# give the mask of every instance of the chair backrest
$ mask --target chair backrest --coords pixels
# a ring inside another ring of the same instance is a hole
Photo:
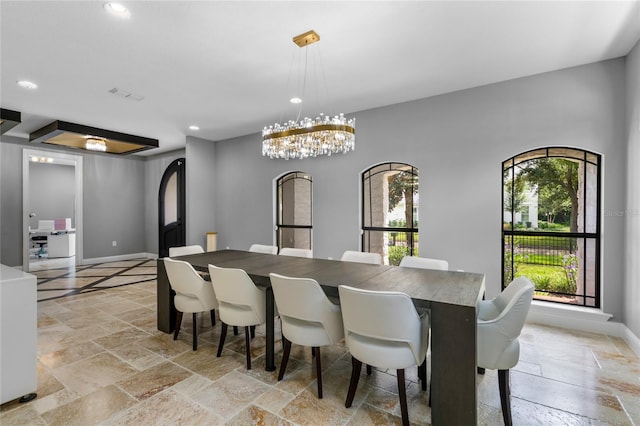
[[[402,258],[399,266],[404,267],[409,267],[425,269],[448,270],[448,262],[445,260],[436,259],[419,257],[415,256],[406,256]]]
[[[478,366],[488,368],[507,369],[517,365],[519,354],[519,344],[517,339],[523,327],[533,298],[534,286],[527,277],[518,277],[509,284],[501,294],[491,301],[485,303],[490,303],[495,308],[486,310],[487,315],[483,318],[478,318]]]
[[[208,267],[211,280],[217,298],[219,303],[219,311],[221,320],[227,324],[238,325],[261,324],[265,322],[266,316],[266,311],[265,292],[258,289],[247,273],[243,269],[227,268],[222,268],[210,264]]]
[[[216,308],[218,304],[212,287],[210,283],[206,282],[188,262],[167,258],[163,258],[164,265],[171,288],[176,292],[176,309],[183,310],[180,306],[179,296],[184,296],[198,299],[205,308],[202,310],[208,310]]]
[[[270,279],[278,311],[283,323],[283,332],[289,340],[308,346],[317,346],[337,343],[344,335],[343,325],[340,313],[340,307],[329,300],[317,281],[309,278],[297,278],[271,273]]]
[[[403,343],[409,347],[417,364],[421,362],[421,352],[426,351],[426,346],[421,337],[421,321],[410,297],[405,293],[389,291],[371,291],[340,285],[339,293],[347,346],[352,350],[354,345],[363,346],[360,351],[367,351],[367,341],[371,342],[372,347],[376,346],[376,341],[383,341],[392,342],[396,345]]]
[[[250,252],[255,252],[276,255],[278,250],[277,246],[269,245],[256,244],[252,244],[249,249]]]
[[[380,265],[382,263],[382,259],[381,255],[377,253],[364,252],[352,251],[348,250],[343,253],[341,260],[343,261],[356,262],[361,263],[376,264]]]
[[[192,254],[204,253],[204,249],[199,245],[188,245],[190,246],[172,247],[169,248],[169,257],[175,257],[187,255]]]
[[[292,248],[281,248],[279,254],[280,255],[289,256],[300,257],[311,258],[313,257],[312,252],[313,251],[308,249]]]

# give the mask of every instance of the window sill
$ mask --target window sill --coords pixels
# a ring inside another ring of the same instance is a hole
[[[609,321],[614,315],[605,313],[600,309],[560,304],[556,303],[533,300],[527,319],[528,322],[536,323],[577,330],[596,333],[620,336],[620,329],[621,323]]]

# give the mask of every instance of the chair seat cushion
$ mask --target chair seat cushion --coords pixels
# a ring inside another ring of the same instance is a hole
[[[346,338],[347,346],[353,357],[366,364],[380,368],[403,369],[411,367],[420,364],[423,360],[416,360],[411,349],[407,343],[403,342],[397,342],[366,337],[354,334],[349,334]]]
[[[198,298],[185,295],[181,294],[176,294],[174,299],[174,303],[177,310],[184,313],[194,313],[208,311],[217,308],[213,303],[209,306],[205,306]]]

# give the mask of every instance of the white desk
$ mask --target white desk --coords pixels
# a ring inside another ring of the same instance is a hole
[[[37,386],[37,280],[35,276],[4,265],[0,265],[0,345],[1,349],[0,360],[0,404],[25,396],[36,391]]]
[[[47,253],[49,258],[66,257],[75,256],[76,252],[76,239],[75,228],[63,230],[39,229],[30,229],[30,235],[43,235],[47,236]]]

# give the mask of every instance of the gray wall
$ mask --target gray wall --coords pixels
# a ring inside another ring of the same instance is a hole
[[[640,302],[640,168],[640,42],[638,42],[627,58],[627,165],[627,204],[624,219],[626,219],[626,252],[625,263],[624,312],[625,316],[624,321],[627,326],[636,336],[640,336],[640,311],[638,307]]]
[[[206,249],[206,232],[217,232],[215,225],[215,211],[216,201],[215,190],[217,181],[214,166],[216,156],[214,142],[193,137],[186,137],[186,182],[187,224],[187,245],[197,244]]]
[[[158,254],[158,248],[159,238],[158,231],[158,218],[159,214],[158,209],[158,200],[160,183],[163,175],[166,169],[174,160],[185,157],[185,149],[178,150],[149,157],[145,163],[145,188],[144,192],[145,208],[145,251],[148,253]],[[190,164],[186,163],[187,172]]]
[[[75,228],[75,166],[29,162],[30,212],[27,213],[34,213],[37,215],[30,219],[30,226],[36,229],[39,220],[52,220],[58,218],[71,218],[71,225]]]
[[[83,192],[84,258],[88,259],[145,252],[145,190],[144,179],[145,161],[137,157],[123,157],[100,155],[84,155]],[[112,241],[117,241],[117,247],[112,246]]]
[[[344,250],[359,248],[359,173],[373,164],[388,161],[406,162],[420,168],[420,255],[448,259],[452,268],[486,273],[487,296],[492,297],[500,291],[501,245],[501,162],[514,155],[540,146],[571,146],[601,153],[604,161],[603,210],[620,210],[625,206],[625,59],[617,59],[457,92],[357,113],[357,143],[355,152],[344,155],[296,161],[272,160],[261,156],[259,134],[216,143],[215,162],[216,187],[215,226],[220,231],[218,246],[244,249],[254,242],[267,242],[273,239],[273,179],[287,171],[300,170],[313,175],[314,257],[339,257]],[[622,318],[624,238],[623,221],[603,215],[603,308],[619,322]]]

